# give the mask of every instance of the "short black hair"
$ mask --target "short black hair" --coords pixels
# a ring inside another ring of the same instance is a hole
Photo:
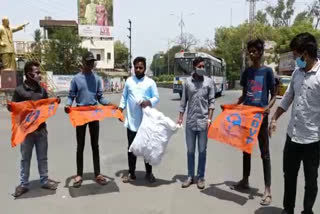
[[[204,59],[201,57],[196,57],[193,61],[193,67],[196,67],[199,63],[204,62]]]
[[[134,67],[138,62],[142,62],[146,70],[146,58],[144,57],[136,57],[133,62]]]
[[[264,44],[265,44],[264,40],[257,38],[259,39],[250,40],[247,44],[247,50],[249,51],[250,48],[256,48],[260,53],[264,53]]]
[[[36,61],[29,61],[25,64],[24,69],[25,76],[28,72],[32,71],[32,67],[34,66],[36,67],[40,67],[40,63]]]
[[[290,43],[290,48],[292,51],[296,51],[301,54],[306,51],[310,57],[315,58],[317,58],[317,54],[318,48],[317,42],[314,36],[311,34],[307,32],[303,33],[301,33],[295,36]]]

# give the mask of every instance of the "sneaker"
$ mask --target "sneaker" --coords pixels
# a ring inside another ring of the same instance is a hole
[[[29,190],[28,188],[21,185],[20,185],[16,187],[15,191],[16,192],[11,195],[16,198],[19,197],[29,191]]]
[[[249,189],[249,182],[246,180],[242,179],[242,180],[235,184],[236,185],[231,186],[231,189]]]
[[[201,179],[198,179],[197,184],[198,189],[204,189],[205,187],[205,180],[203,178],[199,178]]]
[[[146,173],[145,179],[150,183],[152,183],[156,182],[156,179],[152,173],[148,173],[147,175]]]
[[[128,183],[133,181],[137,179],[136,178],[135,174],[133,174],[129,173],[129,174],[124,175],[122,178],[123,183]]]
[[[188,177],[187,180],[184,181],[182,185],[182,188],[187,188],[191,185],[194,184],[194,179],[192,177]]]
[[[52,182],[48,181],[47,183],[41,186],[41,188],[48,190],[53,190],[53,191],[57,189],[57,183]]]

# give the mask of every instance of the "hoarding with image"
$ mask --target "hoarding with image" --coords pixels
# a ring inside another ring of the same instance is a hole
[[[78,0],[78,13],[79,31],[79,35],[83,37],[112,37],[113,19],[113,0]]]

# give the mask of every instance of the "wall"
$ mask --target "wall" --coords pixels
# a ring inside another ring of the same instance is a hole
[[[85,39],[82,43],[82,47],[86,48],[94,54],[97,59],[97,55],[100,54],[100,56],[101,60],[97,62],[97,69],[114,69],[114,41],[112,40],[105,40],[95,39],[89,40],[91,39]]]

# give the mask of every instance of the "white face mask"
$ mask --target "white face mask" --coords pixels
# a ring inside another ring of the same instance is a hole
[[[203,76],[205,73],[205,69],[203,68],[196,68],[195,73],[200,76]]]

